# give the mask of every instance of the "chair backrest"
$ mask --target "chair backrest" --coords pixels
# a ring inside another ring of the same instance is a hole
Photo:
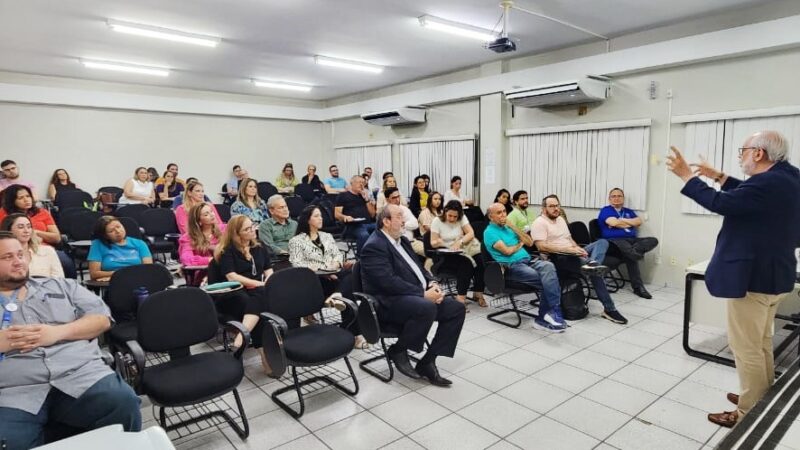
[[[601,238],[601,232],[599,224],[598,219],[593,219],[588,224],[589,228],[589,232],[592,243],[593,242]]]
[[[587,245],[591,243],[591,239],[589,231],[585,223],[578,221],[573,222],[569,223],[568,227],[573,239],[577,244],[582,245]]]
[[[290,196],[285,198],[290,213],[290,217],[297,219],[305,207],[306,203],[301,196],[296,195],[294,196]]]
[[[111,310],[113,318],[119,322],[134,320],[139,302],[134,293],[134,289],[145,286],[150,294],[162,291],[173,284],[173,277],[167,268],[159,264],[141,264],[120,269],[114,272],[111,277],[105,299]]]
[[[113,195],[114,202],[118,202],[124,191],[122,188],[115,186],[105,186],[98,189],[98,193],[108,193]]]
[[[142,204],[132,204],[128,205],[124,205],[119,207],[113,214],[117,217],[127,217],[135,219],[137,223],[141,223],[141,217],[142,213],[150,208],[149,206]]]
[[[59,258],[60,263],[66,279],[77,279],[78,274],[76,266],[72,258],[71,258],[59,250],[57,251]]]
[[[209,263],[207,270],[208,283],[211,284],[228,281],[222,273],[219,264],[216,259],[212,258]]]
[[[311,203],[317,197],[312,186],[308,184],[303,184],[301,183],[296,186],[294,191],[296,195],[300,197],[307,203]]]
[[[231,216],[230,205],[226,204],[214,204],[215,207],[221,219],[224,223],[226,223],[230,220]]]
[[[325,298],[319,278],[314,272],[307,268],[292,267],[274,273],[267,282],[266,287],[267,310],[287,320],[295,319],[307,316],[320,311],[323,306]]]
[[[257,182],[257,190],[259,195],[262,199],[266,201],[273,195],[278,194],[278,190],[275,186],[268,182]]]
[[[143,240],[145,239],[143,234],[138,223],[135,219],[128,217],[118,217],[118,219],[125,229],[126,233],[126,236],[135,238]]]
[[[360,262],[357,261],[353,266],[351,272],[351,278],[352,288],[354,292],[360,292],[363,290],[363,286],[361,278],[361,271]]]
[[[68,237],[71,241],[90,240],[94,238],[93,234],[95,225],[101,216],[100,212],[95,212],[84,209],[60,216],[60,228]]]
[[[160,208],[151,208],[142,212],[139,223],[144,229],[146,235],[162,237],[169,233],[177,233],[179,232],[174,212],[170,209]]]
[[[137,325],[138,329],[137,340],[145,351],[154,352],[165,352],[173,350],[186,348],[194,344],[201,343],[207,341],[215,336],[218,328],[217,315],[213,301],[207,293],[197,287],[188,287],[157,292],[149,296],[139,307]]]
[[[94,202],[94,198],[87,192],[80,190],[72,190],[70,191],[65,191],[58,193],[54,201],[54,205],[60,210],[71,207],[80,207],[85,208],[87,204],[90,208]]]
[[[478,241],[483,242],[484,238],[484,232],[489,222],[485,220],[481,220],[483,221],[478,221],[470,224],[474,232],[475,237]]]
[[[489,291],[493,294],[501,294],[505,292],[505,280],[502,266],[496,262],[483,243],[481,243],[481,253],[485,268],[484,273],[484,282]]]
[[[421,239],[425,253],[429,253],[428,252],[433,250],[433,248],[431,244],[431,234],[430,229],[428,232],[424,233],[421,237]]]
[[[464,208],[464,213],[467,217],[470,223],[475,222],[485,221],[486,219],[480,207],[478,206],[472,206]]]

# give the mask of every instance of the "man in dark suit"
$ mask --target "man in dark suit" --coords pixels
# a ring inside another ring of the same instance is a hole
[[[712,296],[728,299],[728,341],[734,356],[741,389],[740,395],[728,393],[728,399],[738,405],[737,410],[708,415],[709,421],[730,428],[754,406],[774,382],[773,325],[778,303],[793,290],[796,273],[795,247],[800,240],[800,171],[786,161],[787,141],[776,131],[762,131],[749,136],[739,151],[739,163],[748,180],[742,181],[731,177],[703,162],[696,164],[694,174],[677,148],[672,147],[673,155],[668,157],[668,167],[685,182],[682,193],[707,209],[724,217],[714,252],[706,271],[705,282]],[[708,186],[695,175],[701,175],[715,180],[721,186],[720,192]]]
[[[436,386],[447,386],[453,383],[439,374],[435,361],[437,356],[453,357],[465,318],[465,308],[451,296],[445,297],[440,287],[420,264],[407,238],[403,236],[404,227],[403,214],[399,206],[388,204],[379,215],[377,225],[379,229],[370,236],[362,249],[360,259],[363,289],[377,299],[380,305],[378,315],[381,321],[400,325],[402,329],[397,342],[388,349],[388,355],[401,373],[412,378],[425,377]],[[429,331],[434,321],[438,322],[436,333],[425,354],[419,361],[415,370],[411,366],[407,351],[421,352]]]

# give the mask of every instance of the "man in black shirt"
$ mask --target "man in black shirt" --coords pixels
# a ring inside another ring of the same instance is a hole
[[[351,178],[350,183],[346,190],[337,196],[335,207],[335,219],[345,224],[345,229],[344,236],[356,239],[356,255],[358,256],[369,236],[375,229],[374,217],[375,215],[375,202],[372,200],[365,200],[363,193],[365,182],[363,177],[356,175]]]

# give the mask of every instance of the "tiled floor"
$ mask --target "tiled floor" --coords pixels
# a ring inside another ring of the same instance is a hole
[[[471,305],[455,359],[439,358],[440,371],[455,382],[451,388],[440,388],[396,374],[394,381],[384,384],[356,367],[361,391],[353,398],[334,390],[323,390],[307,398],[305,414],[298,422],[280,409],[269,399],[269,394],[289,381],[269,379],[260,372],[259,357],[250,349],[246,355],[246,379],[240,387],[252,434],[243,442],[227,425],[211,426],[183,437],[170,433],[179,449],[267,449],[271,448],[324,449],[483,449],[527,448],[546,449],[712,449],[728,431],[706,421],[706,413],[731,409],[725,398],[725,392],[739,389],[734,369],[687,356],[681,346],[682,290],[653,287],[654,300],[639,299],[626,290],[613,295],[620,311],[630,319],[630,325],[620,327],[598,317],[599,304],[591,301],[589,318],[574,323],[565,334],[551,335],[532,329],[530,320],[515,330],[487,321],[485,316],[490,310]],[[725,353],[725,339],[720,330],[704,327],[693,336],[693,345],[710,351]],[[145,427],[154,425],[150,406],[144,406]],[[784,440],[786,448],[799,448],[800,440]],[[800,421],[787,436],[800,435]],[[354,360],[367,356],[360,349],[352,354]],[[333,365],[341,371],[345,365],[338,363]]]

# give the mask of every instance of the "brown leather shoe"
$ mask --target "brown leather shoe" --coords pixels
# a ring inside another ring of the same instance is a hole
[[[708,414],[708,420],[713,423],[727,428],[731,428],[737,423],[738,417],[738,413],[735,411],[729,411],[725,412],[719,413],[714,413]]]
[[[731,393],[727,393],[726,397],[728,401],[735,405],[738,405],[739,399],[739,395],[737,394]]]

